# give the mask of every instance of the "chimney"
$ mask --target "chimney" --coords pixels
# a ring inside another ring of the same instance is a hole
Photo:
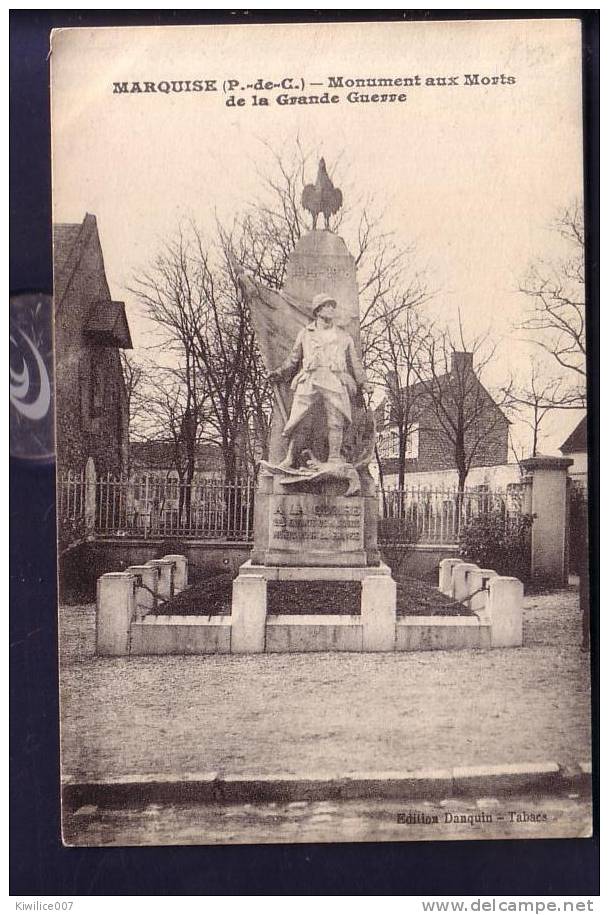
[[[451,358],[451,374],[462,375],[469,371],[473,371],[473,353],[469,352],[463,352],[453,351]]]
[[[397,373],[394,371],[387,371],[385,377],[385,381],[387,389],[391,391],[395,391],[399,390],[399,381]]]

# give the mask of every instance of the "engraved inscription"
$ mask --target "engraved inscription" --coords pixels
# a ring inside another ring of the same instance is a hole
[[[290,496],[280,496],[273,500],[270,509],[270,548],[282,550],[339,550],[346,551],[361,550],[363,546],[363,508],[361,500],[348,499],[339,497],[330,502],[303,493],[300,497]]]
[[[288,270],[289,275],[294,278],[326,278],[330,280],[336,280],[343,279],[347,280],[351,279],[352,273],[349,269],[342,269],[332,264],[306,263],[299,262],[295,264],[291,270]]]

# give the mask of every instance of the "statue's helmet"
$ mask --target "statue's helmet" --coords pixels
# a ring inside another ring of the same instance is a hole
[[[323,292],[318,294],[313,298],[312,303],[312,308],[313,316],[315,316],[320,308],[325,305],[329,304],[335,307],[337,306],[336,299],[328,294]]]

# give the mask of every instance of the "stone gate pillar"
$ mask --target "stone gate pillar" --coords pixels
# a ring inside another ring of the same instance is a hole
[[[564,586],[568,580],[568,566],[566,545],[568,533],[567,474],[568,468],[574,462],[569,458],[540,455],[521,461],[525,471],[531,475],[531,511],[534,517],[531,535],[531,576],[533,580],[540,581],[560,587]]]

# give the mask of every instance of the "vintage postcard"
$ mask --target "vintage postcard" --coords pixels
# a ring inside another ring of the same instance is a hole
[[[587,522],[586,368],[581,27],[572,19],[60,29],[52,34],[52,146],[63,841],[68,845],[143,845],[587,837],[592,829]]]

